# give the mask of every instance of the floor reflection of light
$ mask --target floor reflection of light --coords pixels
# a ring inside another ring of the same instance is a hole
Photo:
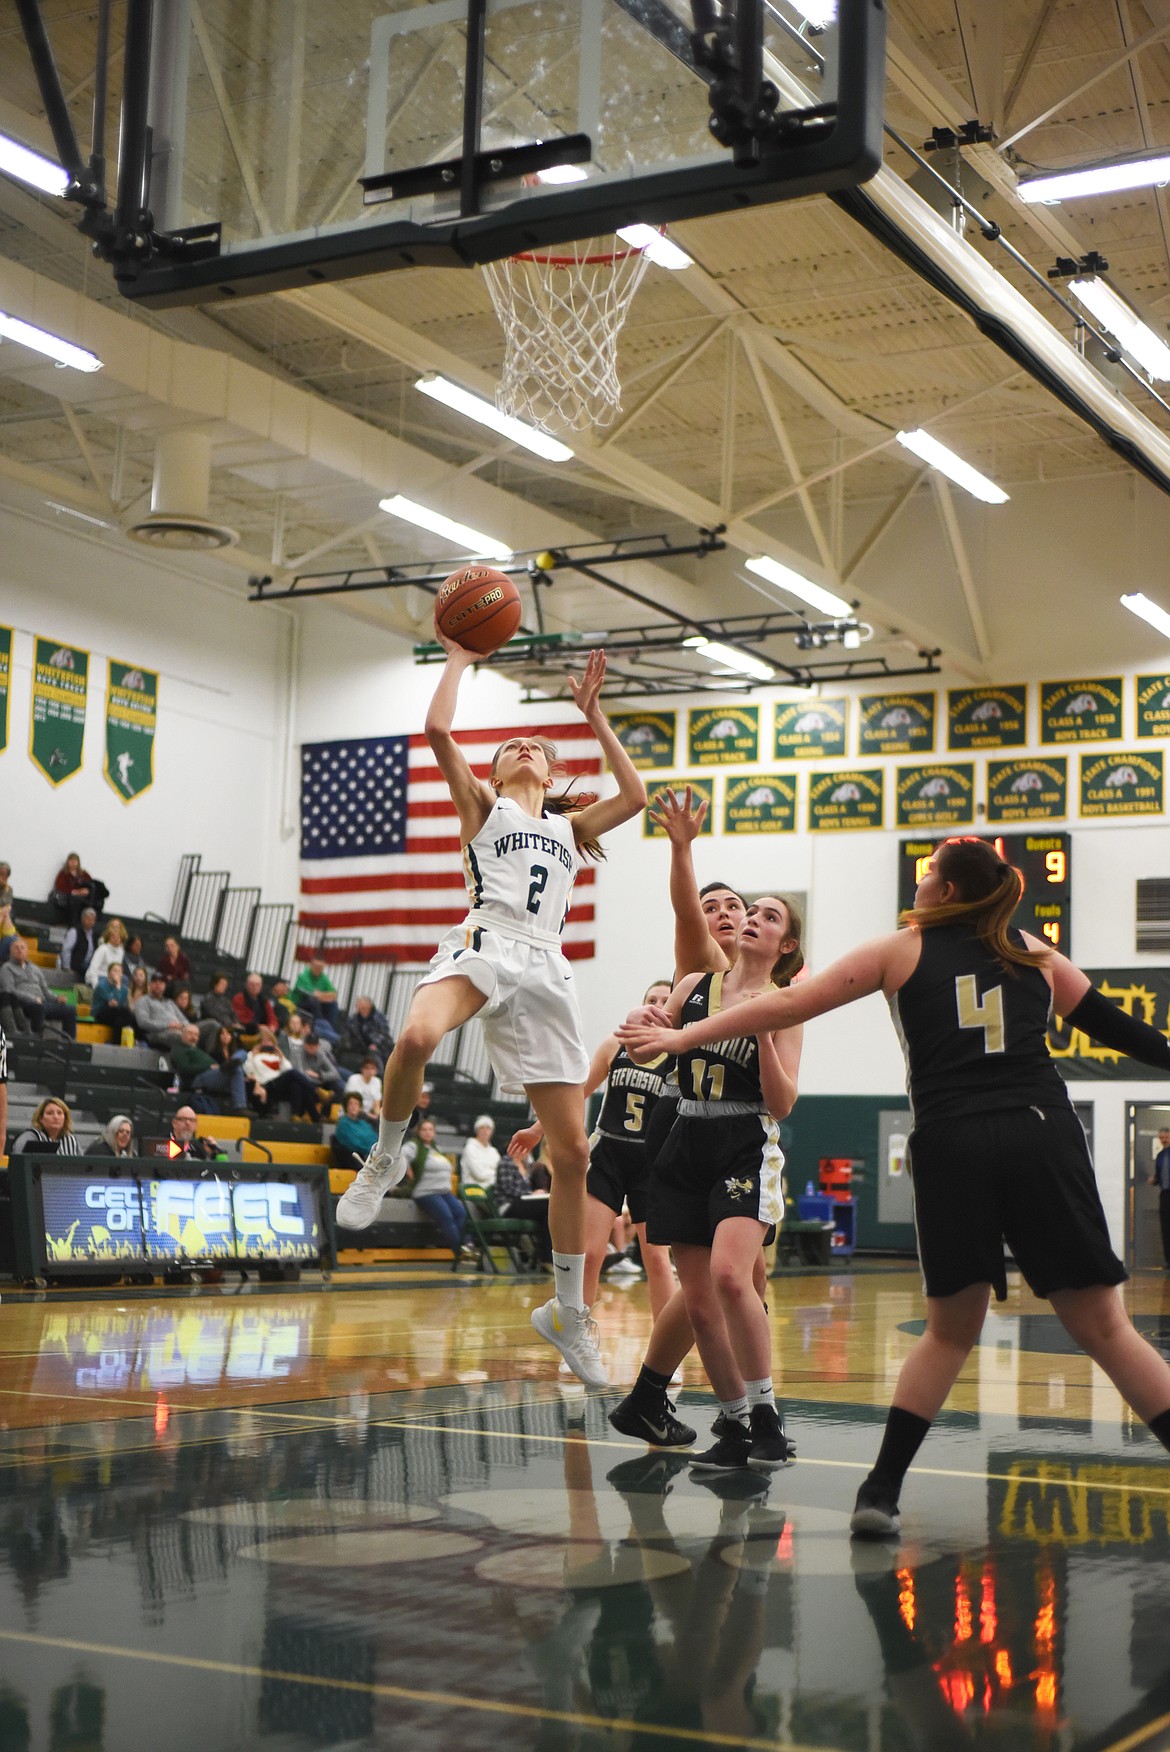
[[[915,1584],[913,1570],[901,1569],[896,1572],[899,1588],[898,1601],[900,1615],[908,1630],[913,1632],[916,1620],[916,1603]]]

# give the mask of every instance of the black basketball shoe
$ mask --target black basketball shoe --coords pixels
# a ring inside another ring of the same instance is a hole
[[[690,1447],[696,1441],[696,1431],[677,1418],[665,1396],[659,1403],[647,1405],[636,1401],[632,1393],[621,1401],[608,1415],[608,1421],[619,1432],[657,1447],[672,1448]]]
[[[691,1464],[697,1469],[716,1471],[729,1471],[747,1467],[752,1444],[752,1433],[748,1426],[735,1421],[730,1421],[717,1442],[712,1447],[693,1457]]]
[[[675,1474],[688,1464],[688,1456],[668,1451],[640,1455],[616,1465],[607,1474],[607,1481],[623,1494],[637,1493],[665,1496],[670,1491]]]
[[[897,1537],[900,1533],[900,1517],[898,1501],[890,1490],[867,1479],[859,1488],[850,1524],[850,1531],[855,1537],[876,1539]]]
[[[786,1436],[779,1413],[775,1406],[760,1404],[750,1408],[751,1443],[748,1462],[754,1467],[773,1470],[790,1464],[795,1454],[794,1447]]]

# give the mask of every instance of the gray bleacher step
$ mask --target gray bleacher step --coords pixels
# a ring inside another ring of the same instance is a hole
[[[169,1061],[156,1050],[146,1047],[125,1048],[111,1044],[94,1044],[91,1049],[91,1063],[95,1065],[113,1066],[132,1071],[155,1071],[161,1069],[170,1069]]]

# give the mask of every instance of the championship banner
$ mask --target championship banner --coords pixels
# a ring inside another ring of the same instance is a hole
[[[927,753],[935,747],[935,697],[934,693],[914,694],[906,693],[862,696],[860,702],[861,716],[858,753],[862,755]]]
[[[30,757],[54,786],[73,776],[82,766],[88,675],[88,652],[36,636],[34,643],[30,746]]]
[[[895,772],[896,828],[944,828],[972,824],[974,820],[974,763],[947,764],[938,764],[899,768]]]
[[[1155,675],[1137,675],[1136,680],[1136,733],[1139,738],[1170,738],[1170,674],[1163,673]]]
[[[811,777],[809,797],[809,831],[880,829],[884,824],[884,769],[845,770]]]
[[[794,832],[796,823],[796,779],[794,775],[772,775],[727,780],[724,800],[723,831],[728,834],[742,834]]]
[[[106,747],[104,773],[107,780],[125,802],[131,802],[153,784],[153,747],[157,718],[158,674],[109,659],[106,704]]]
[[[1026,739],[1027,687],[1022,684],[1017,686],[972,688],[947,690],[948,749],[952,751],[1025,745]]]
[[[673,792],[680,806],[684,803],[686,788],[691,787],[691,808],[696,808],[705,800],[708,806],[700,830],[702,836],[713,836],[714,798],[714,779],[710,777],[671,777],[663,779],[648,787],[649,805],[642,815],[642,837],[665,838],[664,830],[650,819],[650,811],[654,809],[656,796],[665,791]]]
[[[1044,759],[1017,759],[988,762],[987,819],[989,823],[1010,823],[1064,819],[1068,813],[1068,757],[1057,756]]]
[[[674,764],[677,714],[672,712],[616,712],[609,715],[609,721],[619,741],[635,767],[643,769],[663,768],[668,769]]]
[[[780,760],[799,758],[841,758],[847,754],[846,740],[848,716],[848,698],[826,698],[793,703],[776,703],[774,716],[773,759]]]
[[[12,630],[8,627],[0,627],[0,752],[4,751],[8,744],[10,675],[11,669]]]
[[[736,706],[688,710],[688,764],[693,766],[752,763],[759,761],[759,706]]]
[[[1069,1027],[1063,1018],[1053,1018],[1048,1029],[1048,1048],[1063,1074],[1071,1078],[1135,1081],[1163,1080],[1170,1072],[1161,1072],[1091,1040],[1087,1035]],[[1128,1014],[1170,1036],[1170,969],[1150,966],[1133,969],[1084,969],[1093,985]]]
[[[1041,684],[1040,707],[1040,742],[1050,744],[1121,739],[1122,733],[1122,684],[1120,678],[1110,678]]]
[[[1080,769],[1080,813],[1083,818],[1160,815],[1163,810],[1163,753],[1160,749],[1143,755],[1127,754],[1104,757],[1082,755]]]

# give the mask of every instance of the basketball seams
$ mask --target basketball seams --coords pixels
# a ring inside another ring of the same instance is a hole
[[[511,579],[492,566],[469,565],[452,574],[440,587],[435,600],[435,623],[443,633],[476,655],[487,656],[502,646],[515,632],[521,617],[519,593]],[[511,611],[513,619],[507,623],[506,612]],[[500,623],[500,614],[505,613],[505,623]],[[494,636],[498,629],[504,637]]]

